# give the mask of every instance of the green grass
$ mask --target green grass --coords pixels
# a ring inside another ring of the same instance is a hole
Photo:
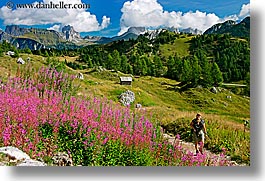
[[[186,36],[184,37],[175,39],[174,43],[165,44],[160,46],[160,50],[161,54],[162,55],[166,58],[168,58],[170,55],[173,56],[176,54],[178,54],[178,56],[183,57],[189,55],[189,48],[190,44],[189,42],[192,38],[194,36],[186,37]]]
[[[39,33],[35,34],[30,32],[29,33],[25,33],[21,38],[29,38],[37,41],[40,42],[44,43],[46,45],[53,45],[60,42],[64,42],[66,40],[64,40],[61,38],[60,38],[55,34],[51,32],[47,31],[45,31],[45,34],[41,34]]]

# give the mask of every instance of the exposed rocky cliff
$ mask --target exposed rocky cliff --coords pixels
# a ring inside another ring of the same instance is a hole
[[[65,39],[69,41],[77,41],[81,39],[81,37],[79,33],[74,30],[73,26],[67,25],[68,26],[64,26],[62,29],[62,33],[64,38]]]
[[[45,48],[45,44],[44,46],[43,44],[32,39],[24,38],[14,38],[14,40],[13,38],[11,42],[16,48],[23,49],[28,48],[32,50],[36,50],[40,49]]]
[[[75,31],[73,27],[68,25],[62,28],[62,32],[58,32],[54,30],[50,30],[38,28],[27,28],[16,25],[7,25],[5,29],[5,31],[0,31],[0,42],[5,40],[9,42],[16,47],[21,49],[29,47],[31,50],[35,50],[43,48],[56,48],[60,49],[60,47],[66,48],[68,47],[70,41],[71,48],[74,47],[73,44],[82,41],[82,39],[79,33]],[[66,44],[63,47],[62,44]]]
[[[5,33],[6,33],[12,36],[19,36],[23,35],[28,32],[28,29],[24,28],[19,27],[21,26],[15,25],[7,25],[5,29]]]

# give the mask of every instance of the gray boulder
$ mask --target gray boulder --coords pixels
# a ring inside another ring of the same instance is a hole
[[[0,149],[0,153],[2,153],[6,156],[7,160],[7,164],[10,163],[12,163],[17,166],[46,166],[48,165],[44,163],[36,160],[32,160],[27,154],[15,147],[9,146],[5,147],[1,147]],[[4,162],[3,165],[5,165]]]
[[[27,154],[15,147],[9,146],[5,147],[1,147],[0,149],[0,152],[5,154],[12,159],[22,160],[23,159],[30,159],[30,158]]]
[[[52,159],[53,160],[53,164],[59,166],[73,166],[73,162],[71,157],[67,154],[65,153],[60,152],[56,154],[55,154]]]
[[[122,93],[119,97],[119,101],[125,106],[127,106],[134,102],[135,98],[135,96],[134,92],[127,90],[126,92]]]

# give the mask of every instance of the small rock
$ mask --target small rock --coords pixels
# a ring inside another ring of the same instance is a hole
[[[6,55],[13,56],[15,55],[15,52],[11,51],[8,51],[6,54]]]
[[[136,108],[141,108],[143,106],[141,104],[137,103],[136,106]]]
[[[20,56],[17,61],[17,63],[21,64],[25,64],[25,62]]]
[[[54,155],[52,159],[54,164],[58,166],[73,166],[73,162],[71,157],[67,154],[66,153],[58,152],[58,153]]]
[[[218,91],[217,91],[216,87],[212,87],[210,90],[211,92],[217,94]]]
[[[5,162],[7,163],[1,163],[1,165],[5,165],[9,163],[11,163],[17,166],[46,166],[48,165],[44,163],[36,160],[32,160],[27,154],[15,147],[9,146],[5,147],[1,147],[0,149],[0,152],[6,154],[6,157],[9,159]]]
[[[83,74],[82,73],[78,73],[77,78],[83,80],[84,78]]]
[[[229,96],[226,96],[226,98],[231,99],[233,97]]]

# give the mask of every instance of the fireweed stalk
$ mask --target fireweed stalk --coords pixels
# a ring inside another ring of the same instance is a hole
[[[178,142],[174,146],[162,138],[163,133],[159,126],[148,119],[141,113],[137,114],[133,114],[129,107],[123,107],[106,99],[74,97],[71,93],[73,86],[70,82],[74,77],[49,69],[41,68],[34,79],[29,77],[15,77],[9,80],[0,90],[0,145],[9,146],[11,145],[20,148],[34,158],[40,157],[44,158],[48,162],[54,153],[61,151],[66,152],[72,156],[75,165],[136,165],[143,166],[148,165],[169,166],[203,166],[210,165],[214,166],[225,165],[230,165],[225,160],[225,155],[218,159],[209,159],[204,155],[200,155],[194,158],[193,153],[184,153]]]

